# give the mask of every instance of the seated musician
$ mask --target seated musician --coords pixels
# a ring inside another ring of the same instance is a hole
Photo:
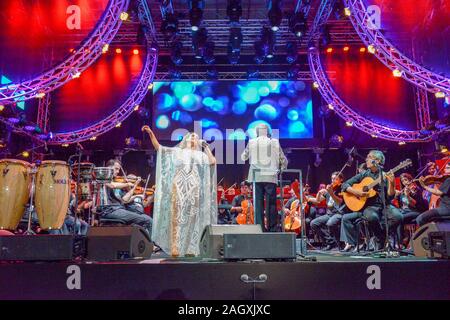
[[[339,229],[338,227],[343,214],[341,207],[343,202],[341,195],[340,197],[341,189],[341,185],[343,181],[343,174],[338,172],[333,172],[331,176],[331,183],[323,189],[319,190],[315,198],[308,198],[308,201],[314,204],[317,204],[325,200],[327,205],[326,214],[316,218],[311,221],[310,226],[312,230],[326,245],[325,250],[330,250],[335,247],[339,247],[338,237],[339,237],[338,233]]]
[[[288,192],[289,196],[289,198],[287,202],[285,204],[283,208],[284,212],[286,215],[290,213],[290,210],[293,202],[297,200],[298,200],[298,198],[296,194],[295,195],[295,190],[292,188],[290,188]]]
[[[322,216],[326,214],[326,204],[324,200],[322,201],[317,203],[309,202],[308,200],[308,204],[310,208],[309,211],[308,217],[311,221],[320,216]],[[317,198],[316,197],[318,193],[314,193],[316,194],[310,192],[311,188],[307,184],[309,192],[305,194],[306,199],[315,198]],[[318,191],[326,189],[326,184],[322,183],[319,186]]]
[[[230,211],[233,216],[233,217],[234,222],[238,214],[242,212],[242,203],[244,200],[248,200],[251,198],[251,194],[250,183],[246,181],[242,181],[240,185],[240,194],[234,197],[232,201],[231,206],[232,206]]]
[[[221,195],[221,198],[219,199],[218,206],[218,224],[231,224],[235,223],[233,216],[230,211],[231,206],[225,196],[225,191],[222,185],[217,186],[217,193]]]
[[[419,182],[425,190],[435,195],[440,197],[440,203],[438,207],[433,209],[428,210],[419,215],[416,219],[417,223],[421,226],[427,223],[435,220],[441,218],[450,218],[450,161],[448,161],[445,166],[443,178],[443,182],[438,189],[431,188],[431,187],[426,185],[423,177],[419,178]]]
[[[122,198],[122,199],[127,210],[134,211],[140,214],[145,214],[145,208],[149,207],[154,201],[154,197],[153,193],[155,188],[153,187],[146,190],[144,190],[150,194],[132,194],[131,192],[127,192]],[[127,179],[137,182],[140,178],[134,175],[127,175]]]
[[[119,182],[112,182],[106,185],[108,194],[107,193],[109,204],[103,207],[101,213],[101,217],[109,219],[118,219],[123,221],[127,224],[136,224],[141,226],[146,229],[149,235],[151,236],[152,220],[148,215],[138,213],[130,210],[125,207],[124,198],[127,199],[132,197],[136,188],[140,182],[140,179],[133,184],[129,182],[125,183]],[[114,177],[117,177],[121,171],[121,163],[117,160],[110,160],[106,163],[108,167],[113,168],[114,172]],[[125,195],[122,195],[125,190],[127,190]]]
[[[364,217],[368,222],[369,228],[375,235],[375,250],[381,249],[385,241],[385,233],[383,229],[382,223],[384,223],[383,208],[383,200],[380,193],[381,189],[378,183],[374,188],[378,195],[368,199],[361,212],[355,212],[344,215],[341,228],[341,240],[347,243],[343,251],[348,251],[356,245],[357,241],[356,227],[353,222],[360,217]],[[351,187],[355,184],[361,182],[364,178],[369,177],[376,180],[382,172],[379,167],[384,165],[385,161],[385,156],[380,150],[371,150],[366,159],[367,170],[356,175],[342,184],[342,190],[357,196],[358,197],[367,196],[368,192],[359,191]],[[386,211],[390,230],[398,225],[402,220],[402,215],[397,208],[391,205],[389,200],[395,195],[394,182],[394,175],[383,173],[385,184],[384,192],[385,198],[385,202],[388,208]]]

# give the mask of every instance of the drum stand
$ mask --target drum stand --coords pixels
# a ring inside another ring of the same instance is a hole
[[[34,235],[36,234],[31,228],[32,217],[34,209],[33,201],[35,189],[35,179],[37,171],[37,167],[32,167],[31,169],[32,179],[30,197],[29,206],[28,211],[29,209],[28,216],[28,222],[27,231],[23,233],[26,235]]]

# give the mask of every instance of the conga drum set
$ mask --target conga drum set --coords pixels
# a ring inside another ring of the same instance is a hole
[[[69,167],[66,162],[60,161],[43,161],[38,165],[33,165],[24,161],[12,159],[2,159],[0,163],[0,229],[15,230],[20,222],[26,209],[26,206],[29,201],[29,216],[28,229],[27,233],[33,233],[31,230],[31,217],[35,207],[41,230],[61,229],[69,206],[70,196],[70,182]]]

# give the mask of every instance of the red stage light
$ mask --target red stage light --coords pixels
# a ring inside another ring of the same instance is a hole
[[[119,48],[118,47],[115,51],[117,54],[121,54],[122,52],[123,51]]]
[[[72,48],[68,50],[71,52],[69,53],[73,53],[76,51],[74,50],[76,49]]]
[[[362,53],[363,53],[367,50],[366,49],[365,47],[361,47],[359,51]]]
[[[328,53],[332,53],[333,49],[334,48],[327,48],[326,52]]]
[[[134,49],[133,52],[134,55],[138,55],[139,54],[139,50],[138,49]]]
[[[350,48],[348,47],[350,46],[344,46],[343,49],[344,52],[348,52]]]

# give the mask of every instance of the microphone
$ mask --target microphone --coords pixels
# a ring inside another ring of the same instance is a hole
[[[200,140],[200,142],[202,146],[203,147],[205,148],[210,145],[204,140]]]

